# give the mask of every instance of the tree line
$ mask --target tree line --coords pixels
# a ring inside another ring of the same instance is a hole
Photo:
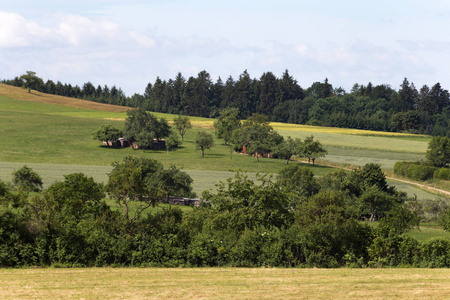
[[[42,80],[33,82],[33,89],[43,92],[111,104],[134,107],[141,107],[149,111],[205,117],[217,117],[223,108],[238,108],[240,119],[245,119],[255,113],[269,116],[270,121],[383,131],[422,133],[442,136],[450,135],[450,93],[438,83],[431,86],[425,85],[418,89],[405,78],[397,90],[386,84],[374,85],[370,81],[367,85],[355,84],[349,93],[340,87],[335,87],[326,79],[322,82],[316,82],[307,88],[302,88],[287,70],[279,78],[270,72],[263,73],[259,79],[252,78],[246,70],[236,80],[230,75],[225,82],[219,77],[214,83],[208,71],[200,71],[196,77],[192,76],[187,79],[179,72],[174,79],[162,80],[158,77],[154,83],[148,83],[143,94],[136,94],[128,98],[119,87],[95,86],[89,82],[80,87],[49,80],[45,84]],[[28,79],[22,76],[2,82],[21,87]]]
[[[219,184],[216,192],[204,192],[202,206],[185,213],[173,206],[152,213],[147,210],[165,195],[190,195],[192,179],[186,173],[174,168],[165,169],[154,159],[126,157],[123,161],[113,163],[113,169],[105,186],[81,173],[69,174],[43,191],[40,175],[26,166],[14,172],[12,183],[0,182],[0,267],[42,266],[235,266],[246,267],[263,266],[296,267],[381,267],[385,266],[450,267],[450,241],[439,238],[422,243],[405,234],[425,216],[424,206],[388,185],[379,165],[369,164],[352,172],[336,171],[317,179],[310,169],[303,168],[297,164],[288,165],[274,177],[266,175],[258,177],[257,181],[251,180],[243,173],[236,173],[235,177]],[[439,217],[444,228],[450,230],[450,211],[448,207]],[[106,194],[115,204],[114,208],[105,201]]]

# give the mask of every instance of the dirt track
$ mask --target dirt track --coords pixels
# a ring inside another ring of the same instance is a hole
[[[388,179],[405,183],[417,186],[424,189],[433,191],[439,193],[440,193],[446,196],[450,196],[450,192],[445,190],[439,189],[422,184],[405,180],[400,179],[391,177],[385,177]]]

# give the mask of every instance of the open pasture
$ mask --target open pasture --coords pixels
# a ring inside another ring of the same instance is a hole
[[[382,168],[392,170],[397,161],[418,161],[425,160],[425,153],[420,154],[400,152],[384,151],[368,149],[360,149],[330,146],[326,146],[328,153],[322,160],[331,163],[351,167],[361,167],[370,162],[380,164]]]
[[[153,268],[89,268],[85,269],[0,269],[0,298],[5,299],[450,299],[450,269],[445,269],[272,269],[208,268],[189,269],[179,268],[173,269]]]
[[[419,241],[419,242],[423,242],[428,241],[435,238],[446,239],[450,240],[450,232],[449,232],[442,230],[442,228],[434,226],[435,227],[429,226],[422,226],[422,224],[419,228],[415,228],[408,232],[406,234],[413,237]]]
[[[20,88],[0,84],[0,132],[3,138],[2,148],[0,152],[0,179],[9,181],[12,171],[25,164],[34,168],[42,175],[47,186],[57,180],[62,180],[62,175],[77,172],[83,172],[101,182],[105,182],[112,162],[121,160],[127,155],[151,157],[160,160],[165,166],[174,165],[181,167],[191,175],[194,180],[194,190],[200,195],[204,189],[214,189],[216,183],[230,178],[237,169],[248,171],[252,177],[257,173],[275,173],[285,166],[283,160],[263,159],[258,163],[255,158],[233,153],[231,160],[229,149],[220,140],[216,140],[216,146],[206,152],[206,158],[202,159],[193,142],[195,134],[201,129],[211,130],[214,119],[191,117],[194,128],[188,131],[184,144],[173,152],[157,151],[135,151],[130,148],[124,149],[113,149],[102,146],[100,142],[92,139],[92,132],[105,123],[121,128],[128,108],[39,93],[34,91],[30,94]],[[422,160],[430,137],[405,134],[377,132],[347,129],[276,123],[272,123],[275,129],[285,136],[304,138],[312,133],[327,148],[329,153],[323,160],[335,164],[351,166],[362,166],[369,162],[380,163],[383,168],[391,169],[397,160]],[[316,175],[320,176],[332,170],[332,168],[303,164],[312,169]],[[155,113],[159,117],[163,117],[171,121],[175,115]],[[425,194],[422,198],[432,198]]]
[[[340,133],[320,132],[312,132],[296,130],[278,130],[278,132],[284,136],[290,136],[293,138],[299,138],[303,139],[311,134],[323,144],[326,146],[338,147],[351,149],[364,149],[388,152],[423,154],[426,152],[430,138],[425,136],[422,140],[415,140],[408,137],[403,138],[399,137],[374,136],[368,135],[360,135]]]

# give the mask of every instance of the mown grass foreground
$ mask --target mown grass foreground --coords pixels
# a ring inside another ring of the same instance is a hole
[[[169,269],[157,268],[92,268],[89,269],[0,269],[0,298],[5,299],[369,299],[450,299],[450,269],[252,269],[230,268]]]

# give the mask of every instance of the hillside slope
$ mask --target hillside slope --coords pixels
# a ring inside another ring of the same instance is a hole
[[[126,107],[106,104],[89,101],[61,96],[47,94],[39,92],[32,90],[30,94],[24,89],[0,83],[0,95],[8,98],[27,101],[62,105],[76,108],[97,110],[109,112],[126,112],[132,108]]]

